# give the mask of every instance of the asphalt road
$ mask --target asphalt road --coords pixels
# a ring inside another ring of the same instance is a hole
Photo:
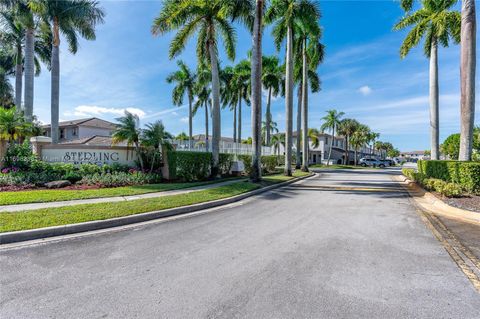
[[[318,176],[206,214],[136,227],[132,229],[0,251],[0,318],[329,318],[480,318],[480,295],[424,223],[404,193],[389,178],[390,170],[352,170],[326,172]]]

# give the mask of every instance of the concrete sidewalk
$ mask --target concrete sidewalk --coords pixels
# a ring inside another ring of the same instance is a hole
[[[84,199],[65,201],[21,204],[0,206],[0,212],[14,212],[38,209],[71,206],[82,204],[89,204],[113,202],[117,202],[135,200],[139,199],[154,198],[173,195],[184,194],[213,188],[221,186],[228,185],[242,181],[245,179],[235,179],[228,181],[198,186],[182,189],[141,194],[129,196],[122,196],[98,198]]]

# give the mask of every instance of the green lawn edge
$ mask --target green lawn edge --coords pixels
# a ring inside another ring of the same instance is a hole
[[[262,184],[253,183],[248,181],[241,181],[231,184],[189,193],[152,198],[118,202],[101,203],[39,209],[15,212],[4,212],[0,213],[0,233],[7,232],[33,229],[71,224],[97,220],[102,220],[155,211],[202,203],[234,196],[260,188],[265,185],[280,183],[294,178],[309,175],[309,173],[301,172],[295,172],[292,177],[280,175],[276,175],[265,177]]]
[[[230,180],[240,179],[238,178],[225,178],[211,181],[180,183],[170,183],[152,184],[129,186],[80,190],[32,190],[5,192],[0,192],[0,206],[7,205],[12,205],[34,203],[41,203],[62,201],[111,197],[136,195],[174,190],[184,189],[193,187],[218,183]]]

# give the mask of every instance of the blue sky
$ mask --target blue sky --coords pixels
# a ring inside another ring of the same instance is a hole
[[[326,59],[318,70],[322,81],[322,92],[310,95],[309,127],[319,127],[326,110],[334,108],[345,112],[346,116],[356,118],[381,134],[381,140],[389,141],[402,150],[421,150],[429,148],[428,81],[428,60],[423,56],[421,48],[413,50],[404,61],[399,58],[398,50],[405,33],[391,31],[393,25],[403,14],[396,2],[388,1],[320,1],[323,17],[320,23],[324,29],[323,42],[326,46]],[[171,102],[171,86],[165,82],[166,76],[176,69],[176,62],[168,60],[168,46],[172,35],[154,38],[150,32],[151,22],[161,9],[161,1],[101,1],[107,14],[105,23],[97,28],[97,41],[82,41],[77,55],[70,54],[64,42],[61,47],[61,77],[60,120],[95,116],[111,120],[121,115],[125,108],[140,114],[142,124],[161,119],[171,133],[187,131],[187,107],[174,107]],[[459,46],[453,45],[449,48],[439,50],[441,141],[450,134],[459,131]],[[50,74],[45,70],[35,83],[35,112],[41,121],[50,122]],[[251,37],[242,26],[237,26],[237,61],[246,57],[247,50],[251,47]],[[273,100],[272,110],[274,119],[282,131],[285,121],[285,107],[283,98]],[[194,68],[196,64],[195,42],[191,41],[180,58]],[[225,109],[222,113],[222,135],[231,137],[233,114]],[[242,136],[247,137],[250,132],[250,108],[244,108]],[[268,28],[264,37],[264,54],[276,54]],[[204,133],[204,118],[200,112],[194,120],[194,134]],[[233,63],[221,53],[222,65]]]

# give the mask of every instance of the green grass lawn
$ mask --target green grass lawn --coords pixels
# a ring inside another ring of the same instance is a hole
[[[0,192],[0,205],[6,205],[49,202],[84,199],[136,195],[149,193],[183,189],[203,185],[221,182],[235,178],[228,178],[219,180],[198,182],[180,183],[168,183],[154,184],[131,186],[110,188],[106,188],[79,190],[30,190],[10,192]]]
[[[232,184],[184,194],[166,196],[162,197],[118,202],[90,204],[84,204],[55,208],[48,208],[15,212],[8,212],[0,213],[0,232],[4,232],[24,230],[77,223],[96,220],[101,220],[166,209],[195,204],[230,197],[254,190],[262,187],[262,185],[245,181],[240,181]],[[269,184],[279,183],[294,178],[281,175],[272,175],[263,179]],[[294,177],[304,176],[310,173],[299,172],[295,172]]]

